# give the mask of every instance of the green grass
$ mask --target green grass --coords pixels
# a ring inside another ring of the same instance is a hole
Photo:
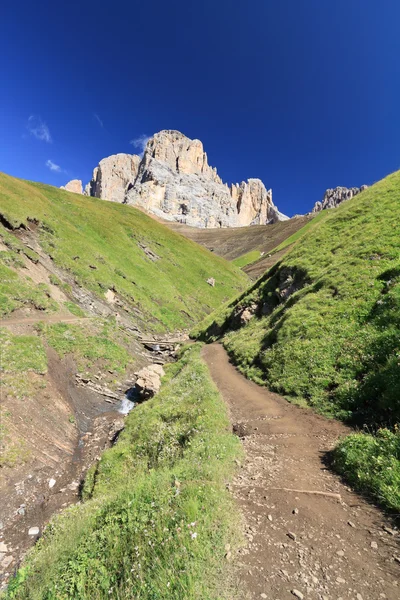
[[[238,267],[241,268],[245,266],[254,262],[260,258],[261,254],[259,250],[253,250],[233,260],[232,259],[232,263]]]
[[[224,344],[234,361],[247,376],[286,396],[302,398],[319,411],[362,424],[394,425],[400,418],[400,369],[399,365],[400,347],[399,333],[400,321],[400,172],[396,172],[353,199],[330,211],[300,239],[289,253],[237,301],[224,306],[203,324],[203,338],[211,338],[225,333]],[[255,317],[246,325],[241,327],[237,315],[253,302],[257,307]],[[194,334],[201,333],[198,327]]]
[[[46,352],[42,341],[36,336],[23,335],[15,336],[10,333],[4,328],[0,328],[0,373],[14,373],[21,378],[21,374],[28,371],[32,371],[43,374],[47,372],[47,361]]]
[[[335,469],[345,477],[358,490],[370,496],[388,509],[398,514],[400,513],[400,433],[398,429],[393,432],[386,429],[379,429],[376,435],[361,433],[352,434],[341,441],[333,453],[333,462]]]
[[[192,324],[221,303],[243,289],[248,279],[238,268],[162,225],[140,211],[128,206],[70,193],[50,186],[16,179],[0,173],[0,212],[15,229],[22,224],[35,230],[44,251],[51,256],[56,265],[72,276],[77,283],[103,297],[108,288],[114,290],[130,310],[155,330],[175,330]],[[210,276],[216,279],[216,286],[212,289],[206,281]],[[153,261],[146,253],[147,247],[159,258]],[[10,238],[10,232],[5,231],[5,235]]]
[[[112,370],[122,373],[133,359],[131,355],[118,338],[118,327],[114,319],[109,319],[105,321],[101,319],[91,319],[86,322],[75,324],[60,323],[52,324],[39,323],[37,327],[38,332],[50,347],[54,348],[61,358],[68,354],[72,354],[79,370],[83,371],[91,368],[97,361],[101,360],[102,370]]]
[[[126,427],[115,446],[104,453],[98,466],[89,471],[84,490],[85,503],[72,507],[55,517],[8,588],[6,598],[37,600],[65,599],[88,600],[106,599],[177,600],[205,600],[225,597],[228,562],[224,558],[226,543],[236,543],[237,515],[225,484],[235,467],[234,461],[241,453],[239,440],[231,433],[225,406],[217,391],[201,358],[199,344],[188,348],[180,360],[169,368],[160,395],[134,409],[127,418]]]
[[[300,229],[286,239],[280,244],[271,251],[271,254],[279,251],[284,249],[293,244],[300,239],[312,228],[318,223],[323,220],[328,216],[329,212],[328,210],[324,210],[316,214],[316,215],[308,222]]]
[[[282,242],[277,246],[267,253],[269,255],[273,254],[290,246],[303,237],[311,228],[327,217],[328,211],[321,211],[301,228]],[[242,268],[257,261],[261,258],[261,252],[258,250],[252,250],[231,261],[235,265],[240,268]]]
[[[76,304],[72,302],[68,301],[63,303],[65,307],[69,312],[75,316],[83,318],[87,316],[85,312]]]
[[[9,250],[15,254],[22,254],[24,255],[35,263],[39,262],[39,257],[37,253],[23,244],[20,240],[7,230],[4,227],[0,226],[0,240],[6,245]]]
[[[17,272],[6,266],[5,262],[9,261],[11,257],[3,258],[0,255],[0,318],[10,314],[17,309],[29,306],[33,307],[44,312],[51,312],[56,310],[58,306],[56,302],[50,298],[50,294],[48,288],[45,284],[36,284],[23,279]],[[13,266],[16,266],[14,261]]]

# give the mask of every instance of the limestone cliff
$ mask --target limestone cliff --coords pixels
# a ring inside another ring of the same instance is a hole
[[[367,189],[368,185],[363,185],[359,188],[355,187],[351,188],[341,187],[340,186],[333,189],[327,189],[322,200],[315,203],[312,213],[320,212],[319,211],[331,208],[335,208],[341,203],[346,200],[350,199],[359,193]]]
[[[67,191],[79,194],[83,193],[82,181],[80,180],[75,179],[68,182],[65,186],[61,186],[61,189],[65,189]]]
[[[86,195],[122,203],[124,200],[129,187],[135,179],[137,174],[140,162],[139,156],[120,153],[115,155],[110,156],[101,160],[98,166],[94,169],[91,181],[86,185],[85,190]]]
[[[143,158],[133,155],[119,154],[103,159],[93,173],[93,178],[85,189],[85,194],[113,201],[138,206],[166,220],[173,220],[197,227],[235,227],[253,224],[265,224],[287,219],[272,202],[272,190],[267,190],[260,179],[252,179],[229,187],[220,178],[215,168],[210,166],[201,141],[190,139],[178,131],[166,130],[154,135],[147,144]]]

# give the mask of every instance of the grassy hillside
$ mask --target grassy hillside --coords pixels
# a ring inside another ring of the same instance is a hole
[[[171,231],[143,213],[131,207],[74,194],[46,185],[24,181],[0,173],[0,213],[3,226],[0,235],[5,244],[18,244],[18,240],[10,231],[10,227],[22,234],[27,226],[44,251],[52,258],[55,264],[69,274],[77,283],[103,297],[110,288],[133,311],[158,330],[173,330],[193,322],[245,287],[246,277],[239,269],[189,240]],[[30,300],[29,291],[21,290],[19,294],[12,293],[12,274],[9,267],[3,274],[0,292],[0,306],[4,314]],[[216,279],[214,289],[205,282],[210,276]],[[26,252],[31,252],[25,245]]]
[[[234,543],[237,517],[225,484],[235,467],[235,459],[240,456],[240,441],[231,433],[225,406],[209,376],[207,368],[200,358],[200,348],[198,344],[188,348],[179,362],[169,367],[161,393],[151,400],[135,408],[127,418],[126,427],[115,446],[104,453],[98,465],[93,467],[86,480],[84,491],[85,503],[70,508],[53,520],[9,587],[6,597],[17,599],[118,599],[212,599],[225,597],[227,562],[224,558],[227,543]]]
[[[400,510],[400,461],[398,424],[400,416],[400,171],[389,176],[355,198],[330,211],[296,243],[290,252],[247,292],[209,317],[193,334],[208,339],[223,336],[223,342],[233,360],[248,377],[300,403],[307,403],[319,411],[351,422],[360,426],[368,424],[369,434],[356,434],[345,439],[335,452],[334,464],[357,488],[368,493],[391,509]],[[374,436],[378,427],[384,427]]]
[[[325,218],[294,246],[288,255],[262,278],[247,294],[218,313],[208,324],[208,334],[225,330],[224,344],[235,361],[247,375],[288,396],[304,399],[310,404],[326,412],[361,423],[392,424],[400,419],[399,327],[400,323],[400,171],[391,175],[354,199],[329,212]],[[240,314],[246,307],[255,314],[246,325],[241,326]]]

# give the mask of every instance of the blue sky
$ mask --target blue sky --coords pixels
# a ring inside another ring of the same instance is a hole
[[[203,0],[199,2],[176,0],[58,2],[17,0],[2,7],[0,30],[0,56],[2,92],[0,96],[0,170],[19,177],[47,182],[58,186],[75,177],[87,182],[100,159],[116,152],[136,152],[129,142],[163,129],[177,129],[189,136],[202,140],[211,163],[228,183],[258,176],[273,190],[275,203],[289,215],[306,212],[328,187],[369,184],[400,168],[400,4],[399,0],[246,0]]]

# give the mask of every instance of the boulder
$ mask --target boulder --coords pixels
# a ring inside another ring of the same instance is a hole
[[[161,386],[161,378],[164,374],[164,371],[161,365],[154,364],[147,367],[142,368],[137,374],[137,379],[135,385],[137,391],[141,399],[148,399],[154,396],[159,390]]]

